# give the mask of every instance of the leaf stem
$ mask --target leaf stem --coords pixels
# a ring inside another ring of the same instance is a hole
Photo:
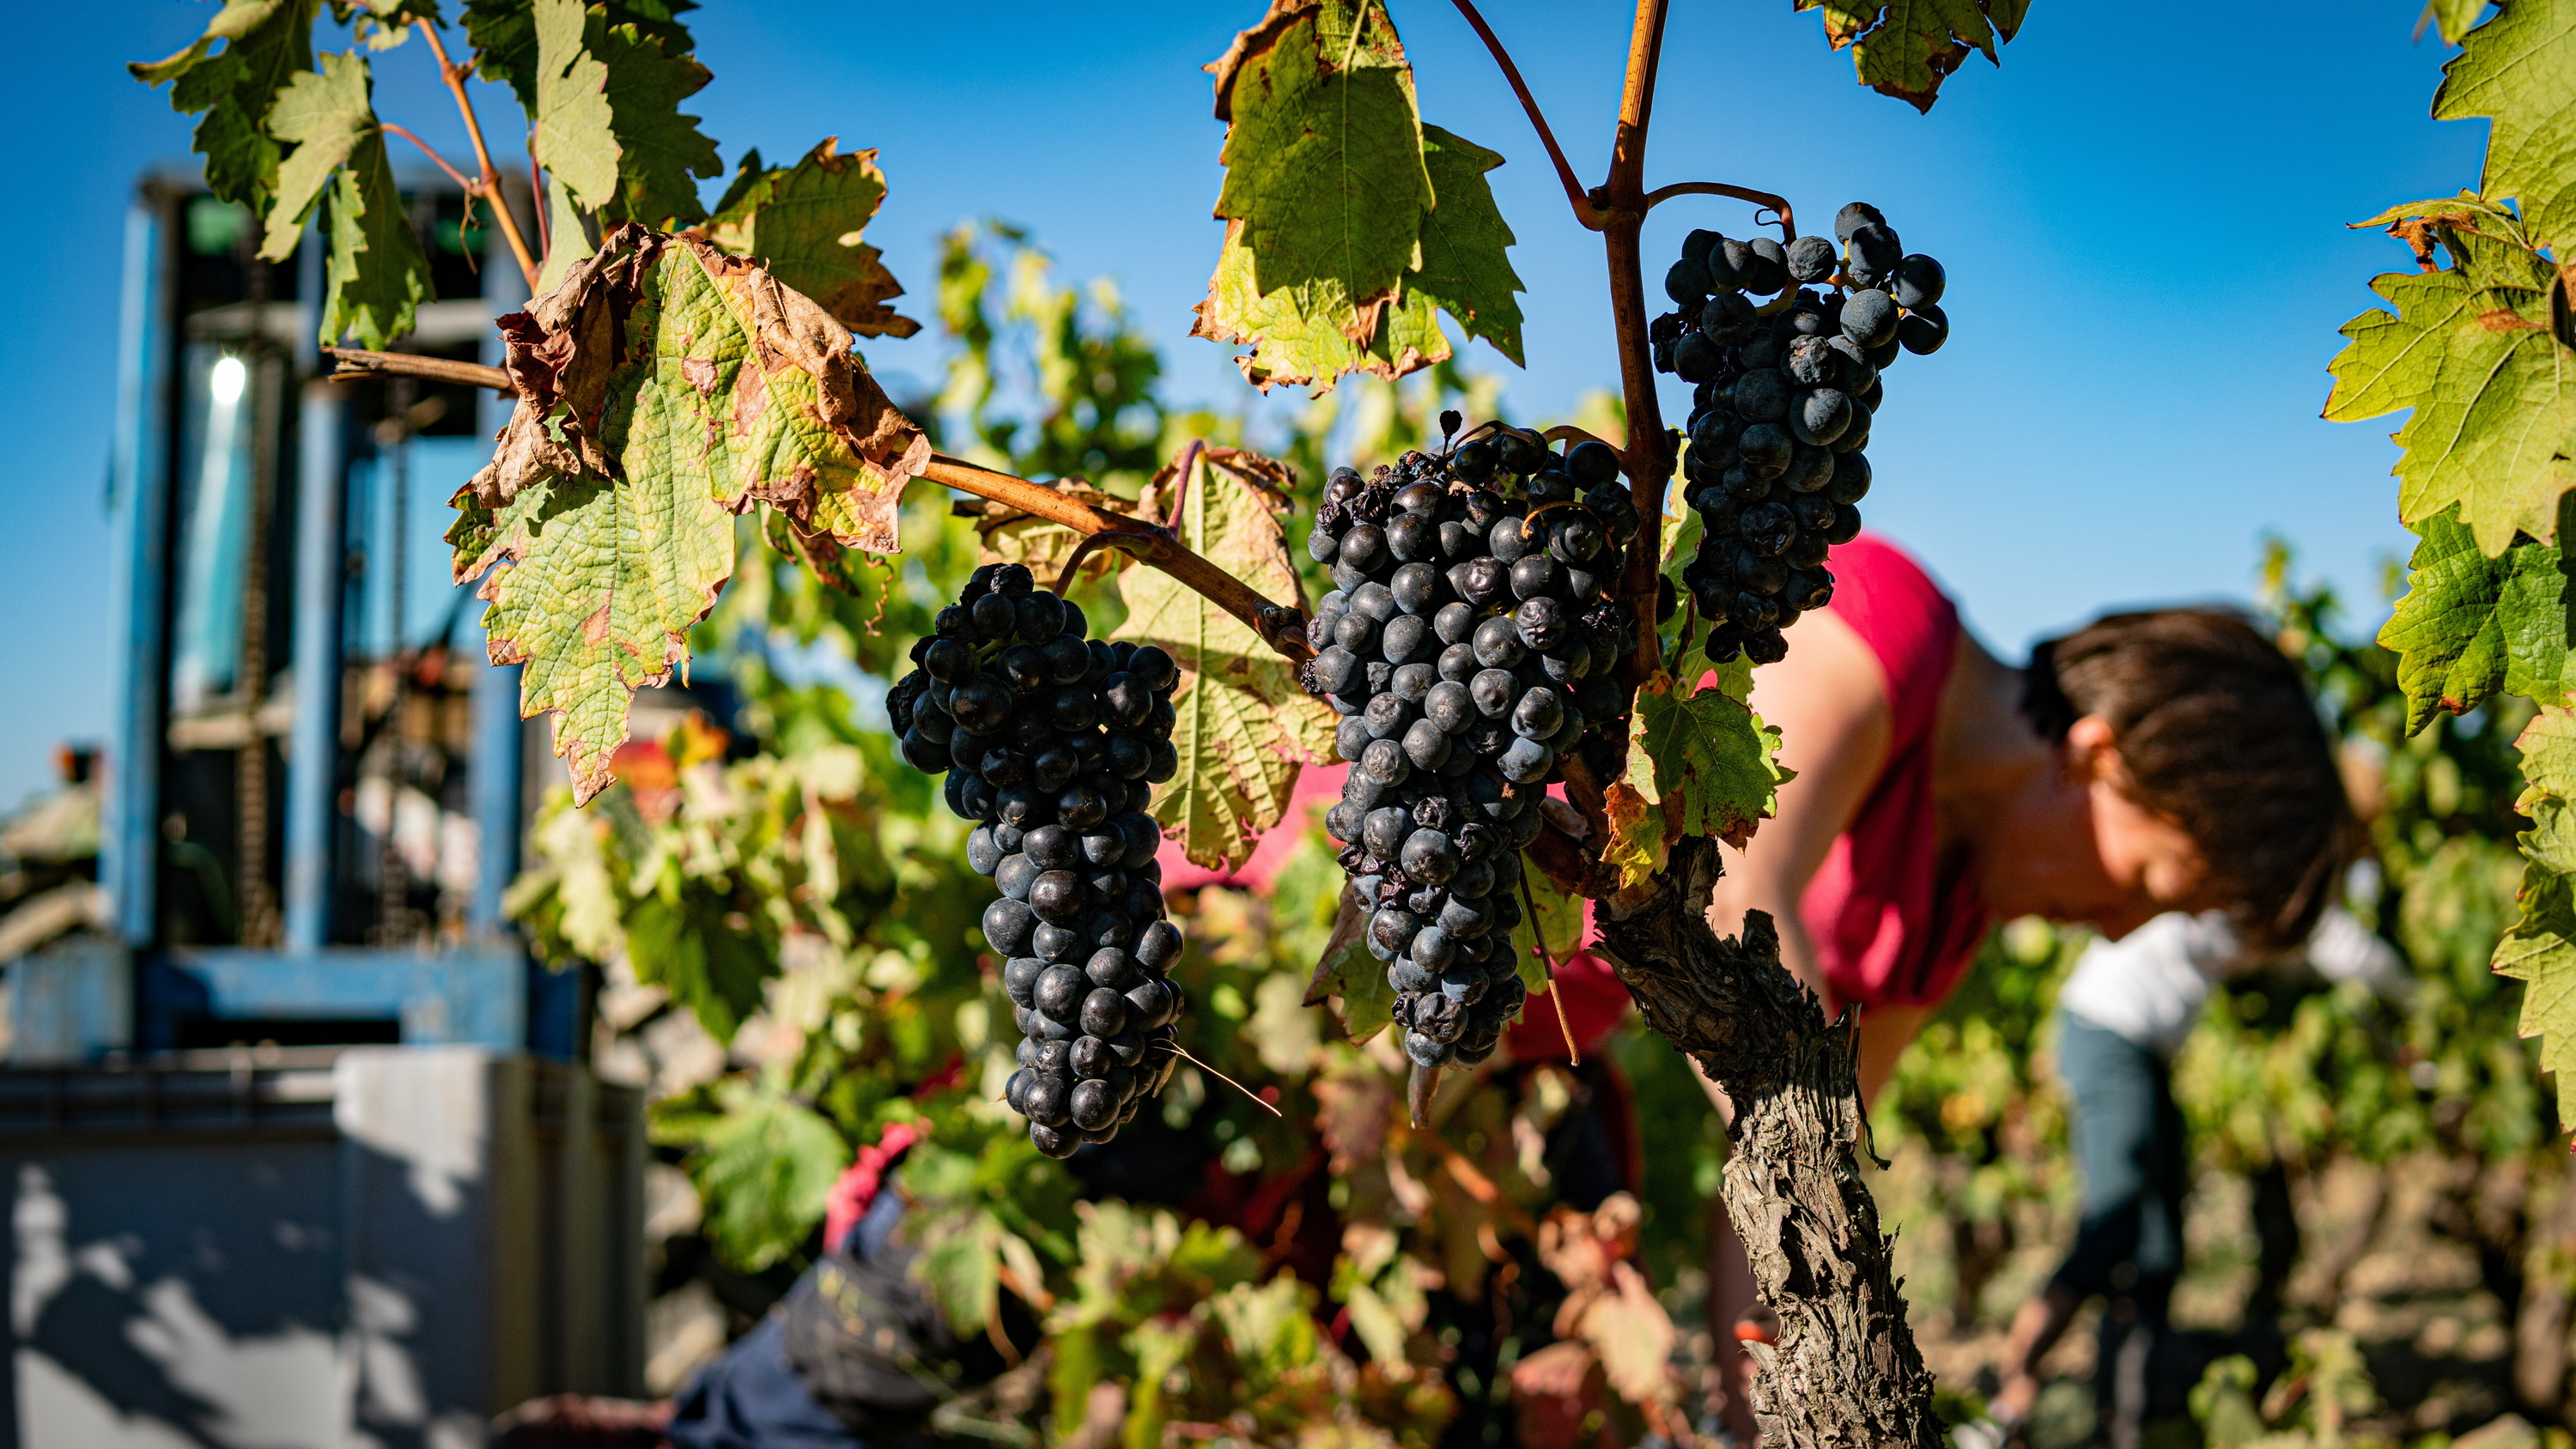
[[[1602,220],[1562,150],[1540,108],[1513,59],[1477,9],[1472,0],[1453,0],[1454,4],[1488,48],[1528,116],[1559,177],[1578,222],[1590,230],[1601,230]]]
[[[1004,504],[1086,535],[1113,535],[1109,544],[1170,575],[1235,617],[1279,654],[1298,664],[1313,655],[1306,639],[1306,616],[1297,606],[1277,604],[1185,546],[1167,530],[1097,508],[1047,486],[936,453],[920,475],[928,481]],[[517,389],[503,368],[436,357],[356,349],[324,349],[339,365],[333,376],[406,375],[482,387],[516,395]]]
[[[442,80],[454,98],[474,150],[480,170],[479,179],[465,184],[467,190],[491,202],[501,228],[532,290],[536,287],[541,270],[518,227],[513,211],[502,194],[499,174],[492,161],[485,139],[465,85],[466,69],[452,62],[434,26],[425,18],[414,22],[439,64]]]
[[[1750,202],[1771,210],[1782,230],[1784,243],[1795,238],[1794,218],[1790,204],[1782,197],[1755,189],[1714,182],[1680,182],[1658,188],[1644,197],[1644,206],[1647,210],[1683,195],[1698,194],[1718,195]]]
[[[410,141],[456,184],[470,195],[478,191],[476,182],[468,178],[412,131],[400,125],[379,120],[380,130]]]

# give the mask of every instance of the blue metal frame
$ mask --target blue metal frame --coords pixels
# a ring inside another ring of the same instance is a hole
[[[299,422],[297,575],[293,627],[294,712],[290,742],[284,834],[284,938],[289,952],[313,952],[329,944],[333,900],[342,664],[343,601],[346,554],[343,532],[346,486],[346,403],[338,385],[318,379],[305,385]]]
[[[111,567],[123,666],[116,677],[115,746],[107,762],[100,870],[114,906],[116,933],[132,946],[148,945],[155,933],[160,779],[166,698],[166,598],[170,499],[166,390],[170,373],[168,218],[150,193],[128,214],[122,291],[114,465],[115,520]]]
[[[490,666],[477,678],[472,699],[473,739],[469,785],[478,841],[478,879],[469,905],[468,922],[478,939],[498,936],[509,928],[501,907],[506,890],[518,872],[523,799],[524,728],[521,711],[522,665]],[[525,280],[514,267],[504,264],[489,267],[485,274],[487,299],[497,313],[525,302]],[[486,434],[496,434],[516,405],[515,400],[487,390],[482,399],[479,420]],[[496,331],[482,342],[483,362],[500,365],[504,346]]]

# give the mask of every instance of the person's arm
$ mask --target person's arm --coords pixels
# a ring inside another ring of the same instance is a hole
[[[1805,615],[1795,624],[1788,658],[1757,670],[1750,703],[1766,725],[1781,730],[1780,761],[1797,775],[1780,789],[1775,817],[1762,823],[1749,851],[1720,846],[1725,871],[1713,890],[1707,917],[1721,937],[1739,933],[1747,909],[1768,911],[1778,929],[1783,965],[1817,993],[1829,1013],[1835,1009],[1798,910],[1799,900],[1879,777],[1892,744],[1893,720],[1883,669],[1874,653],[1850,626],[1829,610]]]

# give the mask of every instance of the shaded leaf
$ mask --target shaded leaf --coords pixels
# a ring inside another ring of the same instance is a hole
[[[982,500],[974,525],[979,539],[978,564],[1016,564],[1029,568],[1041,588],[1052,586],[1084,537],[1069,527],[1021,511],[997,500]],[[1140,512],[1139,503],[1104,492],[1075,478],[1049,481],[1044,485],[1095,508],[1135,516]],[[1096,549],[1084,560],[1080,581],[1093,584],[1105,578],[1117,567],[1120,557],[1113,549]]]
[[[1171,653],[1182,669],[1172,741],[1181,772],[1155,790],[1151,812],[1192,862],[1231,869],[1247,860],[1259,835],[1281,821],[1301,765],[1332,760],[1335,717],[1327,706],[1305,692],[1293,666],[1233,617],[1160,570],[1131,565],[1119,575],[1129,615],[1112,637],[1159,645]],[[1295,599],[1299,591],[1283,531],[1289,477],[1284,466],[1244,450],[1215,446],[1203,449],[1196,479],[1158,478],[1157,490],[1187,483],[1176,530],[1183,545],[1271,599]]]
[[[1434,204],[1410,68],[1391,21],[1379,0],[1275,0],[1261,25],[1242,33],[1214,66],[1217,117],[1230,123],[1220,159],[1227,171],[1214,214],[1240,223],[1260,293],[1327,282],[1347,298],[1353,312],[1347,332],[1364,337],[1414,258],[1422,216]]]
[[[605,10],[594,6],[586,15],[584,46],[606,66],[605,91],[617,153],[617,191],[614,203],[602,207],[606,220],[638,222],[661,230],[694,223],[706,216],[697,194],[696,179],[718,176],[723,171],[715,142],[698,128],[699,118],[679,111],[679,104],[708,85],[712,73],[683,48],[672,49],[634,25],[612,23]]]
[[[1552,965],[1561,965],[1579,949],[1588,926],[1586,899],[1558,889],[1542,870],[1524,869],[1521,879],[1528,892],[1528,909],[1514,929],[1512,946],[1523,985],[1535,996],[1549,990]],[[1545,960],[1531,948],[1544,943]]]
[[[2367,311],[2341,329],[2350,342],[2331,364],[2336,380],[2323,414],[2330,420],[2353,421],[2411,408],[2414,413],[2394,437],[2404,451],[2399,463],[2401,519],[2411,527],[2456,505],[2482,552],[2502,554],[2518,531],[2542,542],[2555,541],[2559,498],[2576,480],[2568,453],[2576,443],[2576,366],[2548,332],[2545,262],[2502,243],[2445,231],[2459,264],[2429,273],[2381,275],[2371,285],[2396,309]]]
[[[128,70],[150,86],[173,81],[172,108],[184,114],[205,113],[193,136],[193,149],[204,158],[207,187],[219,199],[266,214],[275,190],[281,152],[266,125],[272,105],[291,78],[312,68],[311,32],[319,11],[319,0],[228,0],[196,42],[159,62],[131,64]]]
[[[1364,934],[1369,917],[1352,887],[1344,880],[1329,935],[1303,998],[1304,1006],[1313,1007],[1338,998],[1345,1031],[1354,1042],[1365,1041],[1391,1023],[1392,989],[1380,967],[1364,947]]]
[[[1420,237],[1420,265],[1404,279],[1408,296],[1428,297],[1455,318],[1470,336],[1482,337],[1517,365],[1525,365],[1521,333],[1523,318],[1515,294],[1524,289],[1506,254],[1515,239],[1496,205],[1485,174],[1504,164],[1502,157],[1438,127],[1425,124],[1426,161],[1438,203],[1423,219]]]
[[[537,110],[538,42],[534,17],[535,0],[466,0],[462,15],[469,42],[477,52],[476,70],[481,77],[511,86],[523,109],[533,115]],[[607,25],[633,27],[641,37],[658,42],[673,56],[690,52],[694,43],[688,29],[675,17],[698,7],[693,0],[611,0],[597,7]]]
[[[704,230],[720,247],[758,260],[783,284],[813,299],[846,327],[860,336],[912,337],[921,324],[896,314],[888,302],[904,292],[873,246],[863,243],[861,234],[878,209],[887,187],[874,150],[836,155],[836,138],[826,138],[792,168],[761,169],[753,151]]]
[[[2568,642],[2567,582],[2558,548],[2523,539],[2497,559],[2487,559],[2468,530],[2449,512],[2425,521],[2409,564],[2408,589],[2379,635],[2380,643],[2398,654],[2398,679],[2408,701],[2407,731],[2420,730],[2438,709],[2462,714],[2479,706],[2500,687],[2544,701],[2564,695]]]
[[[1999,64],[1999,46],[2015,37],[2026,16],[2030,0],[1890,0],[1886,3],[1857,3],[1853,0],[1797,0],[1796,10],[1822,9],[1829,41],[1835,49],[1852,48],[1857,78],[1863,84],[1929,112],[1943,83],[1973,51]]]
[[[2517,200],[2524,225],[2541,243],[2562,246],[2576,241],[2576,107],[2576,0],[2515,0],[2464,36],[2462,53],[2448,63],[2432,109],[2436,119],[2491,118],[2480,191],[2493,198]],[[2478,7],[2454,7],[2443,19],[2446,37]]]
[[[2488,7],[2489,0],[2427,0],[2426,17],[2431,20],[2444,41],[2457,45]]]
[[[707,1233],[730,1264],[756,1272],[791,1252],[823,1220],[831,1187],[850,1162],[848,1147],[831,1123],[804,1105],[735,1078],[715,1089],[722,1109],[694,1132],[700,1156],[695,1165],[695,1182],[710,1201],[705,1221]]]

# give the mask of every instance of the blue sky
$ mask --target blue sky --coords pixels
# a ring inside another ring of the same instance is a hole
[[[1817,230],[1846,199],[1875,201],[1909,244],[1947,264],[1953,342],[1893,369],[1870,449],[1878,473],[1868,521],[1914,548],[1955,591],[1979,634],[2006,652],[2115,603],[2245,595],[2261,534],[2281,532],[2375,624],[2382,560],[2401,553],[2386,425],[2319,421],[2338,325],[2370,304],[2368,277],[2406,264],[2402,247],[2344,223],[2474,182],[2485,126],[2428,119],[2443,47],[2409,41],[2418,9],[2408,0],[2371,0],[2282,27],[2228,26],[2199,11],[2041,1],[1999,70],[1972,59],[1930,116],[1864,90],[1788,0],[1676,6],[1654,125],[1649,181],[1726,180],[1786,194]],[[1220,348],[1185,336],[1215,254],[1218,127],[1200,67],[1261,12],[1259,1],[1083,7],[997,1],[959,6],[716,0],[690,18],[716,80],[692,104],[731,162],[746,145],[785,161],[828,134],[882,151],[891,194],[870,235],[921,300],[937,235],[962,219],[993,215],[1029,226],[1071,277],[1109,276],[1166,349],[1176,399],[1234,407],[1249,396]],[[0,582],[14,686],[0,694],[0,806],[42,782],[52,741],[105,735],[111,659],[105,500],[120,222],[137,171],[185,158],[188,124],[120,67],[185,45],[213,8],[193,0],[97,0],[33,8],[17,21],[17,81],[0,93],[0,125],[21,138],[19,277],[0,292],[0,477],[17,546]],[[1427,118],[1506,156],[1494,179],[1528,291],[1527,372],[1478,346],[1469,359],[1505,375],[1515,416],[1550,416],[1616,379],[1597,239],[1573,226],[1530,129],[1469,29],[1445,3],[1395,0]],[[1485,12],[1517,56],[1579,170],[1596,180],[1607,153],[1630,8],[1614,0],[1489,0]],[[379,110],[460,157],[463,137],[417,46],[377,58]],[[1748,208],[1703,197],[1657,211],[1648,255],[1669,256],[1694,225],[1748,234]],[[931,377],[938,345],[929,338],[870,347],[880,370]],[[515,138],[516,108],[486,87],[486,120]]]

